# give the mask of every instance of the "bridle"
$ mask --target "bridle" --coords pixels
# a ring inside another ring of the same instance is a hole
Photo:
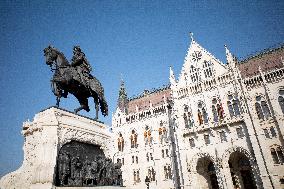
[[[52,60],[50,61],[51,63],[49,65],[52,72],[55,71],[57,71],[61,68],[67,68],[70,66],[58,66],[58,63],[57,65],[56,60]],[[51,53],[50,51],[49,53]]]

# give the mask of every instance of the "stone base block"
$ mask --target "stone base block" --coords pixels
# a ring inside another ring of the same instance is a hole
[[[110,149],[112,145],[111,140],[111,134],[108,130],[107,126],[102,123],[86,117],[75,114],[71,112],[54,107],[51,107],[36,114],[32,122],[28,121],[23,123],[23,128],[22,133],[25,139],[23,148],[24,152],[24,160],[21,167],[17,170],[1,178],[0,183],[0,188],[3,189],[51,189],[55,188],[55,180],[56,164],[59,152],[62,146],[72,141],[75,141],[99,146],[102,150],[106,157],[112,158]]]

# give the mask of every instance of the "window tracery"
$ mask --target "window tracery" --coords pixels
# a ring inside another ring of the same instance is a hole
[[[136,130],[132,130],[132,133],[130,137],[131,147],[132,148],[137,148],[138,147],[137,142],[137,137],[138,137],[136,132],[134,131]]]
[[[149,127],[150,126],[146,126],[144,133],[144,137],[145,145],[151,145],[152,143],[151,131]]]
[[[208,115],[206,111],[205,106],[203,102],[199,102],[198,105],[198,117],[199,125],[201,125],[205,123],[206,125],[208,122]]]
[[[227,142],[227,136],[225,131],[221,131],[220,134],[220,138],[221,142]]]
[[[134,184],[138,183],[142,180],[140,180],[139,170],[134,170],[133,172],[134,180]]]
[[[190,138],[189,141],[190,147],[195,147],[195,143],[194,138]]]
[[[193,127],[194,123],[192,116],[192,115],[191,111],[190,111],[188,106],[185,106],[184,109],[184,120],[185,128],[189,128]]]
[[[282,90],[279,90],[278,102],[280,106],[282,113],[283,115],[284,113],[284,89],[280,89]]]
[[[212,77],[213,73],[212,64],[210,61],[205,61],[203,62],[203,66],[204,74],[205,78],[209,78]]]
[[[165,127],[164,128],[163,123],[161,120],[160,125],[160,126],[158,130],[159,136],[159,140],[162,145],[164,142],[167,142],[167,131]]]
[[[237,129],[236,127],[237,137],[239,138],[243,138],[244,136],[244,132],[242,127],[238,127]]]
[[[153,167],[149,167],[148,170],[148,177],[150,180],[151,181],[155,181],[155,177],[156,173]]]
[[[229,96],[228,94],[228,99],[227,103],[229,111],[231,117],[239,116],[241,113],[241,107],[240,102],[237,96],[238,95],[234,95],[230,94]]]
[[[217,121],[223,120],[224,116],[224,112],[223,107],[220,101],[220,98],[218,101],[217,98],[213,98],[212,103],[212,108],[213,118],[214,122],[219,122]]]
[[[194,83],[199,81],[200,80],[198,74],[198,69],[196,68],[192,65],[191,65],[190,69],[189,73],[190,71],[190,77],[192,82]]]
[[[124,149],[124,139],[121,133],[120,132],[118,139],[117,138],[118,142],[118,150],[122,152]]]
[[[164,167],[164,171],[165,179],[172,179],[172,175],[171,166],[169,165],[165,165]]]
[[[264,119],[268,119],[271,115],[268,105],[264,98],[262,96],[258,96],[257,95],[256,100],[255,106],[257,114],[259,119],[264,120]]]
[[[210,144],[210,139],[208,134],[205,134],[204,136],[204,140],[206,145]]]
[[[284,162],[284,157],[283,150],[279,147],[281,146],[275,146],[270,148],[271,152],[271,153],[274,164],[283,164]]]

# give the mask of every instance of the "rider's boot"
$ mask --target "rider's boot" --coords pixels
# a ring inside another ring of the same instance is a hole
[[[63,94],[62,92],[62,97],[67,98],[68,94],[68,92],[64,90]]]

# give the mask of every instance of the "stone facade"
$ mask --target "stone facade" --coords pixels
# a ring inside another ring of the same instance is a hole
[[[33,122],[24,122],[22,133],[25,139],[23,148],[24,152],[24,160],[22,166],[17,170],[1,178],[0,183],[0,188],[3,189],[49,189],[54,188],[56,167],[57,160],[59,151],[63,145],[73,141],[96,145],[99,145],[107,157],[111,158],[111,148],[112,146],[110,142],[111,138],[111,134],[105,125],[94,120],[63,110],[57,108],[51,107],[35,115]]]
[[[284,143],[283,139],[284,129],[284,61],[284,46],[265,51],[242,61],[237,61],[225,45],[227,63],[224,64],[192,39],[181,71],[177,81],[170,67],[170,85],[154,91],[146,91],[138,97],[126,100],[126,91],[123,83],[119,99],[123,96],[125,103],[118,102],[118,107],[112,118],[114,161],[122,162],[123,179],[125,185],[134,188],[145,188],[145,176],[151,177],[150,188],[212,188],[226,188],[230,189],[245,188],[284,188]],[[123,109],[120,104],[124,104]]]

